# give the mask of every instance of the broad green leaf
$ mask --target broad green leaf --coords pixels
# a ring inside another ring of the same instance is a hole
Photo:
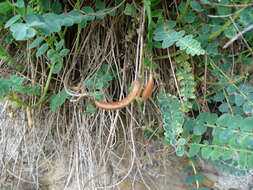
[[[186,12],[186,13],[183,18],[183,22],[191,24],[194,23],[194,22],[197,18],[197,16],[194,12],[190,11]]]
[[[206,132],[207,128],[203,123],[202,125],[200,125],[194,126],[194,127],[193,131],[195,135],[202,135]]]
[[[218,55],[219,53],[219,45],[220,45],[218,41],[213,41],[215,42],[210,42],[208,43],[206,48],[205,49],[208,54],[214,55]]]
[[[207,123],[206,122],[208,119],[210,115],[208,112],[201,112],[197,117],[197,119],[195,120],[199,121],[200,125],[201,124]]]
[[[10,91],[11,87],[7,80],[0,78],[0,87],[1,85],[0,92],[0,99],[4,97],[4,95]]]
[[[74,25],[74,20],[66,13],[62,13],[64,14],[59,15],[59,20],[60,18],[59,22],[61,26],[70,26]],[[48,33],[50,32],[49,30]],[[46,31],[47,33],[47,30]]]
[[[106,8],[106,4],[105,3],[98,0],[95,2],[95,7],[98,9],[105,9]]]
[[[246,101],[243,105],[243,112],[246,114],[252,114],[253,112],[253,103],[248,101]]]
[[[56,74],[60,72],[62,68],[62,64],[59,63],[55,65],[53,71],[54,74]]]
[[[28,48],[31,49],[38,46],[44,39],[43,37],[39,37],[37,38],[30,44]]]
[[[237,88],[232,85],[229,85],[226,89],[226,90],[229,96],[230,95],[235,95],[237,92]]]
[[[225,113],[221,115],[217,120],[216,124],[223,127],[228,127],[231,123],[231,121],[233,117],[234,116],[228,113]]]
[[[105,16],[105,10],[101,10],[103,9],[96,11],[96,19],[103,19]]]
[[[243,93],[253,93],[253,86],[246,85],[242,85],[239,87],[239,91]]]
[[[253,154],[248,154],[248,158],[247,162],[248,164],[248,168],[252,170],[253,168]]]
[[[45,12],[50,10],[51,4],[52,3],[51,0],[39,0],[39,4],[40,2],[39,6],[40,5],[42,9],[44,9]]]
[[[229,140],[234,137],[234,136],[230,129],[224,129],[226,130],[222,130],[219,132],[219,136],[218,137],[219,141],[223,142],[224,144],[228,143]]]
[[[5,26],[4,27],[4,28],[8,28],[9,27],[13,24],[20,19],[21,15],[17,15],[15,16],[14,16],[6,22]],[[1,5],[0,4],[0,6],[1,6]]]
[[[136,17],[137,15],[136,9],[134,4],[132,2],[131,4],[127,3],[124,11],[124,14],[129,16]]]
[[[55,44],[56,49],[55,47],[56,52],[57,50],[58,52],[61,48],[62,50],[62,48],[64,44],[64,40],[62,40],[58,42]]]
[[[184,124],[184,130],[192,131],[195,125],[196,125],[196,121],[192,119],[186,119],[186,120]]]
[[[49,57],[51,63],[53,64],[58,63],[62,63],[63,62],[63,58],[57,54],[53,54],[53,55]]]
[[[39,27],[44,25],[46,21],[44,20],[43,16],[42,16],[38,14],[30,14],[25,16],[25,20],[28,26],[31,27],[35,27],[33,26]]]
[[[237,32],[234,26],[232,26],[228,27],[227,29],[225,29],[224,33],[226,37],[230,39],[234,37],[237,33]]]
[[[209,116],[206,121],[209,125],[214,125],[216,122],[218,118],[218,115],[214,113],[210,113],[212,114],[209,114]]]
[[[58,0],[52,4],[52,9],[54,13],[59,14],[62,12],[62,6],[59,0]]]
[[[239,94],[235,96],[235,103],[237,106],[241,106],[244,102],[244,96],[240,94]]]
[[[253,150],[253,136],[247,136],[243,137],[243,138],[241,142],[241,146],[244,148]]]
[[[213,150],[214,149],[210,148],[207,144],[207,146],[201,148],[201,154],[204,159],[209,159],[210,156]]]
[[[5,1],[6,2],[0,2],[0,14],[6,14],[12,10],[12,7],[10,3]]]
[[[231,14],[233,9],[230,7],[217,6],[215,7],[217,10],[217,14],[220,15],[227,15]],[[221,3],[223,3],[222,1]]]
[[[55,51],[54,49],[53,49],[49,49],[47,52],[47,57],[50,59],[53,55],[54,57]]]
[[[223,103],[218,107],[219,111],[225,113],[223,112],[228,112],[228,107],[229,109],[228,104],[229,103]]]
[[[224,93],[222,92],[220,93],[216,93],[212,98],[212,100],[218,102],[222,102],[225,98]]]
[[[153,7],[160,4],[161,0],[150,0],[151,4],[151,7]]]
[[[192,157],[198,154],[200,150],[200,146],[196,145],[192,144],[194,145],[190,145],[190,148],[188,154],[189,157]]]
[[[11,31],[13,36],[16,40],[27,40],[33,37],[37,34],[37,31],[35,29],[31,28],[26,24],[22,23],[18,23],[11,25],[10,28]]]
[[[70,97],[66,92],[65,89],[62,89],[58,94],[54,95],[53,94],[50,98],[50,110],[53,112],[55,112],[60,106],[64,104],[66,100]]]
[[[242,169],[246,168],[247,164],[247,153],[245,152],[239,152],[238,162],[241,169]]]
[[[223,152],[224,151],[220,148],[214,148],[214,149],[210,155],[211,160],[217,160],[222,156]]]
[[[152,17],[159,17],[163,14],[164,10],[162,9],[155,9],[157,10],[153,10],[152,13]]]
[[[176,46],[180,48],[180,50],[186,50],[186,53],[192,55],[192,56],[197,55],[201,55],[205,54],[205,50],[201,48],[201,46],[199,42],[197,40],[193,39],[193,36],[192,35],[188,35],[180,39],[176,42]]]
[[[167,31],[167,30],[163,28],[159,28],[155,31],[154,40],[159,41],[163,41],[162,43],[162,47],[165,48],[172,46],[172,45],[183,37],[184,33],[184,31],[176,32],[176,31],[172,29]]]
[[[73,10],[69,12],[68,11],[67,16],[73,20],[73,23],[78,24],[80,24],[83,20],[83,14],[81,12],[74,10]]]
[[[232,106],[232,113],[236,115],[242,115],[246,112],[244,112],[242,107],[240,106]]]
[[[92,7],[86,6],[87,7],[83,7],[81,10],[84,12],[83,21],[88,21],[96,19],[95,18],[94,13],[94,9],[93,11]]]
[[[48,49],[49,45],[47,43],[43,43],[45,44],[42,44],[40,48],[37,50],[36,55],[37,57],[43,55]]]
[[[233,158],[233,155],[234,151],[230,150],[226,151],[225,151],[222,156],[222,160],[229,160]]]
[[[43,19],[45,20],[43,25],[38,26],[45,35],[50,35],[52,33],[56,32],[60,32],[61,28],[61,27],[65,21],[63,17],[62,19],[61,16],[53,13],[47,13],[43,15]],[[66,15],[65,13],[64,15]]]
[[[69,49],[62,49],[60,52],[60,56],[64,57],[65,56],[69,53]]]
[[[229,128],[232,129],[238,129],[240,126],[240,124],[243,119],[240,115],[235,115],[233,116],[232,116],[231,120],[229,122]]]
[[[196,11],[198,12],[202,12],[203,10],[202,6],[196,1],[191,1],[190,4],[191,8]]]
[[[187,184],[191,184],[197,182],[195,181],[203,182],[205,178],[203,174],[199,173],[194,176],[188,176],[186,179],[185,183]]]
[[[240,127],[241,131],[247,132],[251,132],[253,129],[253,117],[246,117],[248,118],[244,118],[240,123]]]
[[[200,135],[193,135],[191,141],[193,143],[200,143],[202,138],[202,136]]]
[[[25,6],[24,0],[17,0],[17,2],[13,4],[17,7],[20,8],[24,8]]]

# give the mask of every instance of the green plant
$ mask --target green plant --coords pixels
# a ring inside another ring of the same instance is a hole
[[[12,3],[6,0],[0,3],[0,27],[4,27],[1,33],[8,33],[10,37],[3,42],[10,44],[15,42],[22,47],[24,42],[28,42],[29,56],[35,59],[42,57],[48,61],[46,67],[47,79],[44,86],[36,85],[37,81],[28,82],[27,78],[14,75],[9,78],[0,78],[0,97],[16,102],[20,106],[35,108],[49,100],[51,111],[55,111],[71,97],[61,86],[56,89],[50,89],[54,76],[61,76],[63,69],[68,69],[66,61],[67,56],[76,56],[80,41],[81,30],[95,21],[101,20],[108,16],[117,15],[116,10],[119,10],[118,22],[124,17],[130,20],[133,25],[129,27],[128,35],[126,39],[131,42],[135,40],[134,31],[138,31],[144,40],[140,47],[144,49],[140,54],[140,64],[154,71],[158,84],[156,101],[162,121],[164,135],[156,135],[153,139],[163,139],[165,146],[169,145],[174,147],[176,155],[180,156],[187,155],[190,160],[200,158],[216,162],[218,166],[226,166],[245,171],[253,169],[253,99],[252,74],[251,70],[253,50],[253,8],[249,0],[223,0],[218,2],[210,0],[192,0],[173,2],[177,6],[168,5],[168,1],[152,0],[146,0],[139,2],[112,1],[111,3],[98,1],[85,3],[83,7],[81,1],[77,1],[73,9],[63,13],[62,1],[49,1],[35,0],[26,2],[22,0]],[[91,96],[97,100],[105,99],[105,89],[109,87],[112,80],[116,78],[115,69],[112,65],[101,63],[100,67],[79,83],[87,88]],[[73,52],[69,55],[70,50],[66,46],[66,33],[69,28],[76,28],[76,36],[74,40]],[[0,51],[0,58],[11,65],[18,65],[15,60],[1,44]],[[196,171],[193,162],[187,183],[193,182],[198,184],[204,177]],[[37,96],[38,102],[30,106],[25,99],[29,96]],[[86,113],[94,114],[96,109],[86,100]],[[134,22],[144,26],[143,34],[137,29]],[[144,132],[148,138],[152,136],[153,129],[149,129]],[[206,189],[197,184],[197,189]],[[152,118],[152,122],[160,119]],[[102,26],[106,28],[106,21]],[[177,88],[170,88],[169,84]]]
[[[1,83],[4,87],[0,90],[2,99],[4,96],[22,106],[34,108],[45,102],[50,82],[53,74],[58,74],[61,70],[63,66],[64,57],[68,55],[70,49],[64,48],[64,44],[62,28],[72,26],[75,24],[79,24],[79,26],[85,26],[87,22],[96,19],[100,19],[107,15],[113,15],[116,8],[120,7],[121,4],[114,8],[106,8],[105,4],[99,1],[95,3],[96,11],[90,6],[83,7],[79,10],[74,10],[67,13],[61,13],[62,8],[60,2],[58,1],[51,3],[51,1],[32,1],[26,5],[23,0],[19,0],[18,2],[13,4],[7,1],[1,6],[9,6],[17,11],[17,14],[12,17],[5,23],[4,28],[10,30],[14,39],[20,41],[28,40],[32,38],[36,38],[29,44],[29,49],[38,48],[35,55],[38,57],[45,54],[50,62],[49,67],[50,70],[48,74],[47,81],[42,93],[36,95],[40,95],[38,102],[32,105],[27,104],[17,97],[14,98],[11,94],[19,89],[23,88],[22,83],[16,83],[17,87],[13,89],[13,84],[12,80],[1,79]],[[51,110],[54,111],[68,99],[69,97],[63,89],[59,94],[51,96],[50,100],[51,106]],[[1,57],[6,61],[13,63],[13,60],[3,48],[0,48]],[[28,92],[23,90],[22,93],[30,96],[35,95]],[[60,41],[55,35],[57,32],[60,37]],[[48,11],[54,11],[49,13],[43,13]],[[108,79],[101,81],[106,82]],[[95,92],[94,96],[96,96],[97,92]],[[111,76],[109,74],[105,77]]]

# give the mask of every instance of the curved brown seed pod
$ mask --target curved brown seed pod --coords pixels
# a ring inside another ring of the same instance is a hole
[[[154,83],[153,76],[151,73],[148,81],[143,92],[142,93],[142,97],[140,97],[144,100],[145,100],[150,97],[150,96],[152,93],[154,87]]]
[[[115,110],[120,109],[126,107],[135,99],[139,92],[141,88],[141,85],[140,78],[136,78],[138,79],[136,80],[134,86],[132,90],[126,97],[119,101],[115,102],[96,101],[94,101],[94,104],[99,108],[101,108],[107,110]]]

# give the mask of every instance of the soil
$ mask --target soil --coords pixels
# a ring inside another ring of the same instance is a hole
[[[17,108],[9,110],[10,103],[6,102],[1,102],[0,109],[0,132],[1,137],[0,150],[1,169],[0,184],[0,189],[5,190],[19,189],[20,190],[33,190],[37,189],[44,190],[67,190],[86,189],[90,190],[95,189],[136,190],[187,190],[192,188],[196,188],[196,184],[190,185],[185,183],[186,174],[183,170],[192,163],[185,157],[179,157],[175,156],[172,149],[164,148],[161,141],[147,140],[143,135],[143,130],[134,130],[134,144],[131,142],[127,143],[119,132],[117,142],[107,151],[111,151],[108,157],[104,157],[106,164],[98,163],[96,159],[92,160],[91,158],[96,158],[100,154],[94,155],[80,156],[83,150],[77,147],[77,140],[74,138],[67,144],[56,143],[55,136],[50,133],[54,129],[56,120],[46,114],[42,117],[49,117],[43,121],[38,122],[34,121],[32,129],[29,129],[26,116],[26,110],[22,108]],[[201,161],[196,167],[198,171],[205,175],[206,179],[200,186],[216,190],[251,190],[253,178],[251,174],[240,175],[236,176],[223,171],[219,171],[211,164]],[[92,146],[87,150],[95,150],[89,152],[93,155],[97,146],[87,143],[87,147]],[[70,131],[65,131],[67,137]],[[80,139],[85,143],[87,139]],[[33,117],[40,119],[40,117]]]

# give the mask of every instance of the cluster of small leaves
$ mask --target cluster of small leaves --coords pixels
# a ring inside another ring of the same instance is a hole
[[[101,100],[105,99],[105,94],[103,90],[104,88],[108,88],[110,85],[110,81],[115,77],[114,75],[113,68],[112,68],[107,64],[102,64],[100,70],[95,70],[93,75],[85,80],[83,85],[87,87],[89,90],[90,95],[95,99],[97,100]],[[86,104],[86,113],[93,113],[97,110],[93,107],[93,105],[88,102]]]
[[[58,14],[52,13],[47,13],[42,15],[35,13],[29,14],[24,16],[24,22],[17,22],[22,18],[21,15],[16,15],[9,19],[5,25],[5,28],[9,28],[12,33],[13,37],[17,40],[27,40],[34,37],[39,33],[44,34],[42,35],[48,36],[56,32],[60,32],[63,26],[69,27],[75,24],[81,24],[85,25],[89,21],[96,19],[101,19],[107,14],[113,15],[114,13],[113,8],[106,8],[104,3],[97,1],[95,5],[96,7],[96,11],[91,7],[88,6],[84,7],[80,10],[73,10],[67,13]]]
[[[34,48],[40,45],[36,53],[36,57],[46,54],[48,59],[49,59],[50,63],[54,65],[55,64],[53,73],[55,73],[55,74],[60,72],[62,67],[63,59],[69,52],[69,49],[63,48],[64,44],[64,40],[60,40],[59,42],[55,41],[53,45],[51,45],[47,42],[44,42],[41,46],[40,44],[44,41],[44,38],[42,37],[38,37],[29,45],[29,49]]]
[[[40,86],[36,86],[34,87],[30,84],[24,84],[25,82],[25,78],[18,76],[14,75],[9,78],[10,79],[0,78],[0,87],[1,85],[0,92],[0,98],[4,98],[7,94],[10,95],[15,92],[17,93],[29,95],[40,95],[41,93],[41,91]]]
[[[181,103],[176,97],[169,94],[158,94],[157,99],[157,104],[161,110],[162,113],[161,116],[163,123],[163,127],[165,132],[164,134],[166,138],[166,143],[167,143],[175,147],[176,151],[177,156],[183,156],[185,151],[184,148],[185,148],[186,140],[185,138],[181,138],[180,135],[183,131],[183,127],[185,116],[183,111],[181,111]]]
[[[215,102],[219,102],[220,104],[218,108],[220,112],[225,113],[232,113],[237,115],[246,116],[251,116],[253,113],[253,87],[245,84],[237,85],[233,83],[232,84],[224,85],[220,85],[214,88],[215,92],[217,93],[209,99]],[[220,79],[221,84],[228,81],[229,80],[222,78],[224,79]]]
[[[179,50],[185,50],[187,54],[194,56],[195,55],[201,55],[205,54],[205,50],[201,48],[201,44],[195,39],[194,40],[192,35],[185,35],[185,31],[180,31],[178,32],[173,29],[172,28],[170,22],[166,21],[165,21],[159,25],[154,32],[154,40],[157,41],[162,41],[162,48],[167,48],[175,44],[177,44],[175,45],[181,49]]]
[[[71,96],[67,94],[64,88],[57,94],[53,94],[50,98],[50,110],[54,112],[62,105],[64,104],[66,100]]]
[[[182,54],[175,59],[177,63],[176,68],[176,73],[177,79],[179,83],[180,88],[179,92],[181,97],[184,102],[185,111],[190,111],[188,110],[192,108],[192,104],[190,101],[196,98],[195,94],[196,88],[196,84],[190,63],[188,62],[189,56],[187,55]]]
[[[244,118],[238,115],[227,114],[222,114],[219,118],[216,114],[205,112],[200,114],[195,120],[191,119],[187,120],[184,125],[185,133],[188,131],[187,135],[192,134],[192,141],[189,147],[188,157],[196,156],[200,151],[202,158],[206,159],[215,160],[220,160],[224,162],[231,163],[233,164],[233,167],[238,167],[238,168],[247,170],[249,169],[253,169],[253,129],[253,117],[246,117]],[[212,137],[209,141],[204,140],[204,144],[199,144],[201,141],[208,128],[212,128],[209,132]]]
[[[205,176],[201,173],[194,173],[194,170],[192,166],[187,166],[189,167],[184,168],[184,172],[185,172],[187,176],[185,180],[185,183],[188,184],[193,184],[197,182],[200,183],[204,182],[205,178]],[[204,187],[200,187],[198,188],[193,188],[189,190],[209,190],[209,188]],[[196,159],[192,158],[190,158],[192,163],[196,162]]]

